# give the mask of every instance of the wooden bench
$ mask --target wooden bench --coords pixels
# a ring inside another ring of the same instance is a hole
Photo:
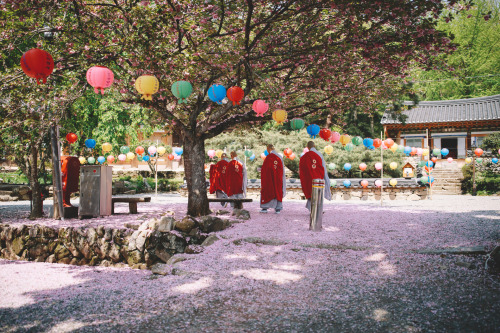
[[[233,202],[234,204],[234,208],[237,209],[243,209],[243,202],[253,202],[253,199],[249,199],[247,198],[243,199],[229,198],[208,198],[208,201],[211,202]]]
[[[114,214],[114,206],[116,202],[125,202],[129,203],[129,212],[132,214],[137,214],[137,203],[140,202],[149,202],[151,201],[151,197],[112,197],[112,207],[111,213]]]

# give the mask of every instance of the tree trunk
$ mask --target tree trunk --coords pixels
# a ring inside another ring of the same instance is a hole
[[[202,216],[210,214],[209,203],[208,204],[205,170],[204,172],[205,153],[204,140],[187,132],[184,138],[184,166],[188,192],[188,214],[192,216]]]
[[[29,171],[28,175],[29,179],[29,184],[31,188],[32,194],[32,210],[30,216],[31,219],[43,217],[43,204],[41,196],[41,189],[38,178],[38,151],[34,144],[31,148],[29,158]]]

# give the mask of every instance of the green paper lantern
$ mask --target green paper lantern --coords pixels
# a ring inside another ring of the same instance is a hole
[[[143,155],[137,155],[137,159],[138,161],[142,161],[143,159]]]
[[[397,150],[398,153],[404,153],[405,146],[403,145],[398,145]]]
[[[426,161],[422,161],[424,160],[420,161],[419,160],[418,165],[420,167],[424,167],[426,163]]]
[[[330,185],[330,187],[336,187],[337,186],[337,182],[334,178],[334,180],[331,180]]]
[[[123,154],[127,154],[130,150],[131,149],[127,146],[124,146],[120,147],[120,152]]]
[[[336,168],[336,164],[334,163],[329,163],[328,168],[331,170],[335,170]]]
[[[304,122],[302,119],[298,118],[295,118],[290,121],[290,123],[291,129],[294,130],[298,131],[302,129],[304,126]]]
[[[351,142],[356,146],[359,146],[363,141],[363,139],[361,137],[357,136],[353,138],[352,138]]]
[[[353,143],[347,143],[344,148],[346,151],[351,152],[355,147]]]
[[[246,150],[244,153],[246,157],[250,158],[252,156],[253,152],[250,150]]]
[[[87,160],[88,163],[90,164],[94,164],[95,162],[95,158],[93,157],[89,157]]]
[[[186,81],[177,81],[172,85],[171,90],[174,96],[178,98],[178,102],[179,104],[183,103],[187,103],[187,102],[186,98],[190,96],[192,92],[193,88],[190,82]]]
[[[438,148],[432,150],[432,154],[435,156],[439,156],[441,153],[441,149],[436,149]]]
[[[476,162],[480,164],[483,162],[483,158],[476,158]]]

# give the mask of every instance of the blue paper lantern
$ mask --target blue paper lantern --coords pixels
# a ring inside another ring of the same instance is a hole
[[[372,145],[368,147],[368,149],[373,150],[376,148]]]
[[[252,162],[256,157],[255,154],[251,154],[253,155],[249,157]]]
[[[349,186],[350,188],[351,184],[350,180],[344,180],[343,183],[344,187],[348,188]]]
[[[497,164],[499,160],[498,158],[492,158],[491,162],[495,164]]]
[[[223,99],[226,97],[226,89],[224,86],[215,84],[208,89],[208,97],[214,102],[221,104]]]
[[[100,164],[103,164],[105,161],[106,160],[104,156],[99,156],[97,160]]]
[[[173,150],[175,154],[180,156],[181,155],[183,154],[183,148],[179,147],[175,147]]]
[[[268,154],[270,153],[266,150],[262,153],[266,156],[270,155]]]
[[[367,148],[370,149],[374,149],[373,144],[373,139],[369,138],[365,138],[363,141],[363,145]]]
[[[307,132],[310,136],[311,138],[315,139],[317,135],[318,135],[320,131],[320,127],[319,126],[315,124],[312,124],[307,127]]]
[[[349,171],[352,167],[350,163],[345,163],[344,166],[344,170]]]
[[[444,157],[449,154],[449,150],[447,148],[443,148],[442,150],[441,148],[441,155]]]
[[[429,178],[428,182],[432,185],[434,182],[434,177],[433,176],[429,176]]]
[[[433,167],[434,165],[435,164],[431,161],[427,161],[426,164],[427,167]]]
[[[144,155],[146,156],[143,156],[142,160],[143,158],[143,161],[148,162],[150,160],[150,156],[148,155]]]
[[[93,139],[89,139],[85,140],[85,146],[88,148],[93,149],[96,145],[96,141]]]
[[[412,148],[408,146],[407,145],[404,149],[404,153],[408,156],[409,156],[412,150]]]

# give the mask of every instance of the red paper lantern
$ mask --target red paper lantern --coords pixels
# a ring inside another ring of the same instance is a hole
[[[431,160],[433,163],[436,163],[437,159],[437,157],[432,157]]]
[[[483,150],[480,148],[476,148],[474,152],[477,157],[479,157],[483,154]]]
[[[237,86],[236,86],[229,88],[227,91],[227,98],[231,101],[233,102],[233,106],[237,104],[238,105],[240,105],[240,101],[243,99],[244,95],[244,90],[241,88]]]
[[[170,160],[172,160],[176,157],[172,154],[170,154],[166,157]]]
[[[68,133],[66,136],[67,141],[71,144],[72,144],[76,142],[78,138],[76,134],[72,133]]]
[[[382,141],[379,139],[377,138],[373,140],[373,145],[375,148],[379,148],[382,144]]]
[[[295,153],[293,153],[289,156],[287,157],[291,160],[294,160],[296,157]]]
[[[257,117],[263,117],[264,113],[265,113],[268,111],[269,107],[269,105],[262,100],[256,100],[253,102],[252,109],[257,113]]]
[[[136,154],[141,155],[143,154],[145,150],[144,149],[142,146],[137,146],[135,150]]]
[[[46,78],[53,72],[54,66],[53,58],[51,56],[48,52],[35,48],[34,48],[24,53],[21,59],[21,65],[22,69],[27,76],[31,77],[36,79],[38,84],[40,84],[40,80],[41,78],[43,83],[46,83]]]
[[[362,179],[361,184],[363,188],[367,188],[368,184],[368,181],[367,180],[363,180]]]
[[[90,68],[87,72],[86,77],[88,82],[94,89],[95,93],[99,93],[99,88],[103,95],[103,89],[110,87],[114,80],[114,76],[113,72],[106,67],[100,66],[95,66]]]
[[[389,138],[384,141],[385,145],[387,148],[391,148],[393,146],[394,142],[392,139]]]
[[[414,156],[415,155],[417,154],[417,148],[416,147],[412,147],[411,150],[410,155]]]
[[[287,157],[291,157],[290,156],[293,152],[290,148],[286,148],[284,151],[284,155]]]
[[[325,141],[329,141],[330,138],[332,133],[331,132],[329,129],[325,128],[323,129],[321,129],[319,134],[321,138],[325,140]]]

